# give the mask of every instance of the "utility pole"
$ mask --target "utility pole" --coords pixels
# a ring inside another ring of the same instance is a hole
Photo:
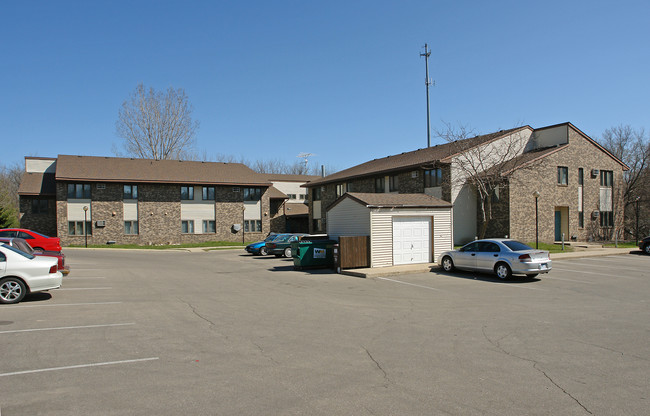
[[[425,79],[426,90],[427,110],[427,147],[430,147],[430,113],[429,86],[433,84],[429,77],[428,60],[431,53],[428,49],[428,44],[425,43],[424,47],[425,49],[425,53],[419,55],[425,57],[426,78]]]

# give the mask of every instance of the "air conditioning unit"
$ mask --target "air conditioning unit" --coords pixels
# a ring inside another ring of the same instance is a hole
[[[102,183],[97,183],[96,188],[100,190],[102,190],[106,189],[106,184]]]
[[[591,177],[594,178],[598,177],[599,173],[599,170],[597,169],[592,169],[591,172]]]
[[[418,176],[418,171],[412,171],[411,177],[413,178],[417,178]]]
[[[105,227],[106,225],[105,220],[97,220],[95,223],[96,227]]]
[[[592,212],[592,219],[594,219],[594,220],[599,218],[600,212],[597,210],[596,210]]]
[[[238,193],[240,192],[240,188],[238,187],[233,187],[233,192]]]

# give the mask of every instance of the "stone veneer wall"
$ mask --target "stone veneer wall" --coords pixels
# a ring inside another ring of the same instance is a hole
[[[19,196],[19,211],[20,227],[32,230],[50,236],[57,236],[56,217],[56,201],[55,196]],[[48,199],[48,212],[36,214],[32,212],[32,201],[36,199]]]
[[[268,187],[263,194],[261,208],[262,232],[234,232],[232,228],[233,224],[243,224],[243,196],[242,187],[224,186],[215,186],[215,217],[216,233],[204,234],[181,234],[181,212],[180,185],[162,184],[138,184],[138,213],[139,235],[124,235],[123,183],[105,183],[105,189],[98,189],[95,182],[91,184],[92,235],[88,236],[88,244],[105,244],[109,241],[114,241],[119,244],[138,244],[143,245],[192,243],[208,241],[230,241],[235,242],[260,240],[270,232]],[[69,236],[67,214],[67,182],[57,182],[57,233],[63,245],[82,245],[86,241],[84,236]],[[105,220],[105,227],[96,227],[96,220]],[[195,224],[195,229],[201,230],[202,224]],[[234,192],[234,188],[239,188],[239,192]]]
[[[507,183],[499,186],[499,197],[497,201],[493,199],[491,203],[492,218],[488,221],[488,225],[485,234],[485,238],[501,238],[510,237],[510,204],[509,187]],[[477,230],[480,230],[483,222],[479,207],[477,210]]]
[[[619,195],[614,204],[614,217],[622,215],[622,200],[619,192],[623,182],[622,166],[574,130],[569,130],[569,146],[544,158],[531,169],[520,168],[510,179],[510,237],[529,242],[535,241],[535,201],[532,194],[537,189],[541,194],[538,201],[539,241],[546,242],[554,242],[554,217],[555,207],[568,207],[569,225],[569,234],[566,239],[568,242],[572,235],[576,235],[578,241],[587,241],[600,231],[599,220],[592,220],[591,212],[599,209],[600,193],[600,177],[591,178],[591,169],[608,170],[613,171],[614,181],[613,192],[614,198]],[[578,228],[578,168],[584,168],[583,196],[584,200],[584,228]],[[557,166],[568,166],[568,186],[557,185]]]

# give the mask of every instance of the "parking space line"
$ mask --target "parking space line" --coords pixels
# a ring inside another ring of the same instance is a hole
[[[101,324],[97,325],[75,326],[62,327],[44,328],[28,329],[18,330],[0,331],[0,334],[19,333],[31,332],[44,331],[58,330],[73,329],[98,328],[105,327],[111,327],[124,326],[135,325],[135,323],[119,323],[117,324]]]
[[[47,307],[68,306],[75,306],[98,305],[105,305],[116,304],[120,304],[123,302],[117,301],[115,302],[106,302],[84,303],[62,304],[50,304],[28,305],[19,305],[11,307],[12,309],[19,308],[43,307]]]
[[[389,281],[406,285],[408,285],[423,288],[431,290],[440,291],[441,291],[441,289],[420,285],[415,284],[396,280],[391,279],[382,277],[376,277],[378,278],[376,279]]]
[[[101,276],[92,276],[74,277],[66,277],[68,276],[64,277],[64,280],[72,280],[91,279],[105,279],[105,277]]]
[[[93,288],[61,288],[56,290],[60,290],[65,291],[78,290],[103,290],[112,289],[112,287],[95,287]]]
[[[116,361],[84,364],[68,366],[41,369],[21,371],[6,373],[0,373],[0,377],[3,377],[17,375],[29,374],[45,372],[62,370],[103,366],[111,365],[132,363],[157,360],[160,358],[158,357],[152,357],[148,358]]]
[[[618,271],[624,270],[629,271],[636,272],[640,272],[645,271],[639,268],[629,268],[612,265],[599,264],[598,267],[605,268],[615,269]],[[582,266],[588,266],[592,267],[593,265],[594,264],[587,263],[583,263],[576,261],[572,261],[571,264],[574,264]]]
[[[549,276],[544,276],[544,280],[548,279],[566,281],[579,283],[592,284],[598,284],[595,282],[580,280],[568,279],[555,277]]]
[[[573,269],[568,269],[556,267],[554,264],[553,269],[554,270],[556,270],[570,272],[580,274],[585,274],[598,275],[603,276],[612,277],[612,273],[602,273],[586,271]],[[615,277],[618,278],[623,278],[627,279],[638,280],[633,277],[621,276],[619,275]]]

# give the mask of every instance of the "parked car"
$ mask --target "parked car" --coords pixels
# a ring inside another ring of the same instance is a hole
[[[57,266],[57,259],[46,256],[37,257],[26,253],[13,247],[4,244],[0,244],[0,304],[11,304],[20,302],[26,294],[36,292],[49,290],[59,288],[62,283],[62,273],[59,272]]]
[[[307,234],[283,234],[271,242],[265,243],[266,250],[269,254],[273,254],[277,257],[291,257],[291,242],[298,241],[299,237]]]
[[[639,242],[639,248],[646,254],[650,255],[650,236],[646,237],[640,241]]]
[[[10,229],[0,229],[0,237],[17,237],[26,240],[33,249],[39,251],[61,251],[60,240],[58,237],[50,237],[34,231],[26,229],[17,229],[14,228]]]
[[[448,272],[455,269],[479,271],[484,272],[493,272],[501,279],[508,279],[514,274],[523,274],[531,278],[536,276],[540,273],[547,273],[551,270],[552,266],[548,251],[534,249],[527,245],[518,241],[510,239],[485,239],[471,242],[457,250],[443,252],[439,257],[439,262],[444,270]]]
[[[260,255],[264,256],[268,254],[265,244],[266,242],[270,242],[284,234],[271,233],[264,241],[257,242],[249,244],[245,247],[245,251],[254,255]]]
[[[68,275],[70,271],[68,266],[65,265],[65,255],[60,250],[59,252],[53,251],[47,251],[39,252],[34,250],[24,239],[20,238],[14,238],[0,237],[0,242],[18,249],[29,254],[37,256],[43,256],[54,257],[58,259],[58,269],[64,276]]]

